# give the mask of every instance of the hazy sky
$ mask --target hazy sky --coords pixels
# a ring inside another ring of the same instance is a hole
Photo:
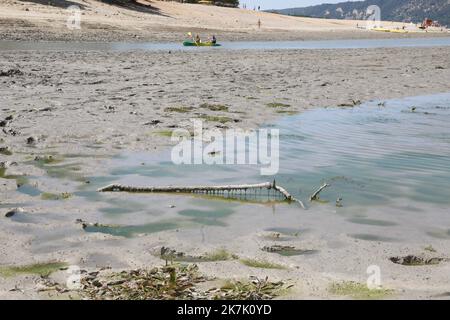
[[[344,2],[348,0],[240,0],[241,6],[243,4],[247,4],[247,8],[252,8],[259,5],[262,10],[269,9],[291,8],[292,7],[300,7],[319,4],[326,3],[333,3]]]

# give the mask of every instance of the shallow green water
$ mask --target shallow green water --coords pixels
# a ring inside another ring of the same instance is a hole
[[[288,117],[272,126],[281,130],[280,171],[275,177],[260,177],[257,166],[193,165],[173,165],[165,153],[163,161],[141,154],[132,154],[117,160],[110,174],[117,180],[135,185],[144,181],[148,184],[147,176],[159,185],[172,184],[182,178],[182,185],[193,184],[208,184],[254,182],[276,179],[278,183],[287,187],[291,193],[305,200],[324,180],[332,186],[322,194],[322,200],[334,201],[340,195],[351,204],[377,205],[393,198],[406,198],[416,201],[435,203],[450,204],[448,185],[450,181],[450,144],[448,124],[450,120],[450,95],[431,96],[389,101],[383,108],[374,103],[359,107],[344,109],[325,109],[310,111],[300,115]],[[410,111],[412,105],[416,107],[415,112]]]
[[[75,220],[78,207],[95,205],[88,222],[108,225],[112,227],[87,227],[85,231],[128,237],[164,231],[177,231],[178,235],[194,241],[215,241],[219,243],[256,231],[267,232],[259,239],[270,241],[295,241],[310,233],[341,234],[363,241],[391,242],[434,239],[450,240],[450,128],[450,94],[386,101],[382,106],[376,101],[352,108],[332,108],[309,111],[299,115],[286,117],[266,126],[280,129],[280,172],[272,177],[260,176],[260,166],[238,165],[174,165],[170,159],[170,152],[158,153],[124,153],[112,159],[98,160],[108,173],[100,176],[84,177],[80,174],[78,160],[65,159],[57,163],[37,163],[39,167],[47,171],[46,181],[35,181],[36,177],[26,177],[34,183],[25,183],[17,190],[42,202],[40,195],[46,187],[61,184],[62,190],[74,194],[64,204],[68,219]],[[141,186],[184,185],[216,185],[266,182],[273,179],[307,204],[308,211],[301,210],[298,205],[283,203],[274,194],[234,195],[231,199],[193,195],[157,195],[98,193],[97,188],[113,183]],[[57,215],[34,215],[31,220],[25,214],[18,214],[15,220],[31,223],[39,223]],[[324,181],[331,185],[320,194],[320,202],[308,202],[309,197]],[[335,205],[337,198],[342,198],[342,208]],[[70,186],[78,186],[73,190],[65,190]],[[50,205],[57,206],[59,201],[53,201]]]
[[[167,230],[172,230],[178,228],[183,225],[174,221],[168,221],[166,222],[158,222],[139,225],[115,226],[89,226],[84,229],[87,232],[97,232],[126,237],[130,237],[138,235],[142,233],[146,233],[146,234],[164,231]]]

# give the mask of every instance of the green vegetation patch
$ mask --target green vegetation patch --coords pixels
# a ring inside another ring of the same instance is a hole
[[[178,107],[168,107],[163,110],[166,112],[170,112],[183,113],[187,113],[193,110],[193,108],[191,107],[180,106]]]
[[[286,267],[282,265],[270,262],[265,260],[247,259],[240,259],[241,263],[249,267],[267,269],[286,269]]]
[[[291,107],[291,105],[282,103],[274,102],[270,103],[269,104],[268,102],[267,107],[272,108],[287,108]]]
[[[41,199],[44,200],[64,200],[68,199],[72,197],[72,194],[66,192],[59,194],[45,192],[41,194]]]
[[[206,261],[214,262],[212,261],[226,261],[235,259],[239,258],[237,256],[228,252],[227,250],[223,249],[219,249],[217,250],[206,254],[202,257]]]
[[[207,115],[204,115],[200,116],[200,118],[206,121],[212,122],[216,122],[224,124],[230,122],[234,121],[233,120],[232,118],[225,116],[217,116]]]
[[[56,157],[52,155],[45,155],[43,156],[36,156],[34,159],[34,161],[38,163],[38,165],[42,165],[41,166],[50,164],[54,164],[62,162],[65,159],[58,157]]]
[[[380,288],[378,289],[368,289],[367,285],[351,281],[343,281],[345,282],[334,283],[330,286],[329,291],[332,294],[342,296],[348,296],[357,299],[367,300],[372,299],[381,299],[386,297],[392,294],[393,292],[392,290]]]
[[[5,155],[7,156],[12,155],[12,153],[8,147],[0,147],[0,153],[1,155]]]
[[[13,277],[24,274],[33,274],[45,277],[49,276],[50,274],[59,270],[67,266],[67,264],[62,262],[51,262],[47,263],[40,263],[28,265],[20,266],[16,266],[0,267],[0,276],[5,277],[3,278],[9,277]]]
[[[162,137],[167,137],[171,138],[173,136],[174,132],[174,130],[160,130],[153,133],[155,134]],[[189,133],[190,137],[194,137],[195,136],[194,132],[190,131]],[[176,137],[180,136],[179,134],[176,134]],[[181,137],[184,137],[183,133],[181,136]]]
[[[202,255],[196,256],[188,255],[182,252],[177,252],[176,250],[172,250],[168,248],[163,247],[161,254],[161,258],[167,262],[171,261],[172,262],[182,262],[195,263],[208,262],[227,261],[237,259],[239,258],[235,255],[230,253],[224,249],[219,249]]]
[[[262,248],[263,251],[272,253],[276,253],[283,256],[292,256],[305,255],[309,255],[314,254],[318,252],[317,250],[297,249],[297,248],[290,246],[275,245],[271,246],[266,246]]]
[[[19,176],[14,176],[14,179],[15,177],[17,187],[19,187],[19,188],[29,183],[29,181],[27,177],[23,175],[17,175]]]
[[[227,106],[218,104],[212,104],[204,103],[199,106],[202,108],[208,109],[212,111],[217,111],[228,112],[229,110],[229,108]]]
[[[161,221],[159,222],[150,223],[142,225],[108,225],[96,223],[92,224],[84,223],[83,226],[83,230],[87,232],[96,233],[101,233],[128,238],[130,238],[140,234],[150,234],[170,230],[174,230],[180,227],[182,225],[177,221]]]
[[[156,134],[163,137],[172,137],[173,131],[171,130],[160,130],[162,131],[157,131]]]
[[[21,187],[26,184],[28,184],[29,181],[27,177],[23,175],[10,175],[6,174],[6,168],[0,168],[0,178],[12,180],[16,180],[16,183],[17,187]]]
[[[6,176],[6,168],[0,168],[0,178],[5,178]]]
[[[426,251],[433,252],[433,253],[438,251],[431,245],[428,246],[423,249]]]
[[[85,181],[85,178],[81,174],[82,169],[79,163],[67,163],[63,164],[64,157],[55,155],[48,155],[46,156],[36,156],[31,163],[32,164],[46,171],[48,176],[53,178],[62,179],[67,179],[75,181]]]
[[[281,110],[276,110],[276,113],[278,114],[291,115],[295,115],[299,113],[297,111]]]

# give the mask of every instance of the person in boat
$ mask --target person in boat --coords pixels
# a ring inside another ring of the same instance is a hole
[[[211,42],[214,46],[217,42],[217,40],[214,34],[213,36],[212,34]]]
[[[201,43],[201,39],[199,35],[197,34],[194,41],[196,44],[200,44]]]

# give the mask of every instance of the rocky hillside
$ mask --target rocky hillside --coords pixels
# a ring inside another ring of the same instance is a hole
[[[446,25],[450,26],[450,0],[364,0],[366,1],[345,2],[334,4],[325,4],[301,8],[296,8],[276,10],[278,13],[297,16],[302,16],[323,18],[344,19],[365,19],[367,8],[371,5],[376,5],[380,7],[381,11],[381,19],[389,21],[412,22],[416,23],[421,22],[426,18],[436,20],[442,25]]]

